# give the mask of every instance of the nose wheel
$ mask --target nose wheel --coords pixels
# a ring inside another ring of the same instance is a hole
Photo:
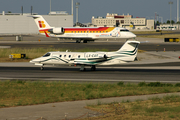
[[[43,64],[41,67],[41,71],[44,70]]]

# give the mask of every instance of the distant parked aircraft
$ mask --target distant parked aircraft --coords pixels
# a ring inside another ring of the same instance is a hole
[[[131,38],[135,38],[137,36],[128,30],[124,28],[118,27],[70,27],[51,27],[41,15],[35,15],[31,17],[33,17],[38,27],[39,31],[42,35],[46,35],[46,37],[55,37],[60,38],[71,39],[76,40],[76,43],[80,43],[82,41],[85,43],[87,43],[87,41],[93,41],[99,39],[105,39],[120,38],[127,39]]]

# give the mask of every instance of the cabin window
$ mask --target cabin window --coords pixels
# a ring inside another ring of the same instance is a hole
[[[85,31],[84,32],[85,34]]]
[[[76,31],[75,32],[76,34]]]
[[[95,32],[98,33],[98,31]]]
[[[59,55],[59,57],[62,57],[62,55]]]
[[[105,32],[108,33],[108,31]]]
[[[66,57],[66,55],[63,56]]]
[[[73,33],[73,31],[70,32]]]
[[[51,55],[50,53],[46,53],[43,57],[47,57]]]
[[[80,55],[78,55],[78,58],[80,58]]]
[[[130,31],[126,29],[121,29],[120,31],[126,32]]]
[[[71,55],[69,55],[69,58],[71,58]]]

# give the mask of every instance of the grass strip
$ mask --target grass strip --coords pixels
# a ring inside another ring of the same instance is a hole
[[[175,92],[179,92],[180,90],[179,84],[171,85],[155,83],[153,87],[152,83],[140,85],[141,84],[125,84],[122,82],[116,83],[118,84],[98,83],[76,83],[54,82],[50,82],[36,81],[32,82],[28,81],[22,81],[16,80],[18,81],[0,81],[0,107],[9,107],[16,106],[29,105],[40,104],[58,102],[69,101],[82,100],[86,100],[100,98],[114,97],[125,96],[141,95],[152,94],[162,93]]]
[[[28,49],[20,48],[14,48],[6,49],[0,48],[0,62],[12,62],[10,58],[9,57],[10,54],[26,54],[26,59],[14,59],[13,62],[26,62],[34,58],[36,58],[44,55],[45,53],[53,51],[64,51],[64,53],[67,49],[63,49],[49,48],[32,48]],[[80,52],[90,52],[99,51],[103,51],[107,52],[109,50],[105,49],[88,49],[87,48],[83,49],[73,50],[72,53],[73,51]],[[69,51],[72,51],[70,50],[68,48],[68,52]]]
[[[155,30],[153,31],[130,31],[133,32],[133,33],[138,35],[139,34],[161,34],[161,32],[164,33],[174,33],[174,31],[169,31],[163,30],[160,32],[156,32]]]
[[[129,120],[142,120],[161,119],[168,120],[170,119],[179,120],[180,116],[180,96],[173,95],[169,96],[165,96],[162,98],[157,98],[159,97],[154,98],[150,98],[150,99],[145,101],[141,101],[129,102],[130,101],[118,103],[103,104],[99,104],[95,105],[87,106],[87,108],[97,112],[103,114],[103,116],[97,117],[88,118],[88,120],[94,119],[109,120],[118,120],[119,118]],[[87,119],[83,119],[81,120],[85,120]]]
[[[159,34],[155,35],[137,35],[137,37],[141,37],[150,38],[180,38],[180,35],[178,34],[165,34],[159,35],[161,34],[157,35]]]

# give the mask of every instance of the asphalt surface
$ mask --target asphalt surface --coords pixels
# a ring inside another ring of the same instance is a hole
[[[139,49],[153,52],[149,52],[138,54],[139,61],[131,63],[125,65],[111,66],[102,67],[104,66],[99,66],[96,71],[91,71],[88,67],[86,72],[79,72],[79,67],[69,66],[65,66],[51,67],[47,66],[44,71],[41,71],[40,68],[28,63],[0,63],[0,80],[15,80],[19,79],[24,80],[37,80],[52,81],[56,80],[76,82],[106,82],[113,83],[121,81],[128,82],[156,82],[158,81],[166,83],[180,83],[180,66],[179,68],[180,63],[178,58],[180,55],[180,43],[164,43],[162,39],[136,38],[142,42],[139,47]],[[160,96],[161,97],[167,94],[161,94],[157,95],[137,96],[125,97],[111,98],[95,100],[69,102],[53,103],[42,105],[25,106],[21,107],[5,108],[0,108],[0,120],[36,120],[42,117],[48,120],[53,120],[64,119],[66,114],[68,119],[77,118],[85,114],[88,112],[93,113],[94,112],[83,108],[85,106],[91,104],[97,104],[97,102],[102,101],[103,103],[120,102],[123,100],[127,100],[134,101],[138,99],[146,100],[150,97]],[[49,39],[38,36],[38,37],[27,36],[21,41],[16,42],[14,36],[10,37],[4,36],[0,36],[0,46],[8,46],[11,48],[40,48],[38,47],[47,48],[51,47],[54,48],[61,48],[70,50],[85,49],[106,49],[112,51],[119,49],[121,47],[125,40],[103,41],[99,41],[92,43],[82,44],[84,43],[77,44],[73,41],[57,41],[57,39]],[[160,52],[164,51],[164,47],[167,52]],[[91,118],[94,115],[92,113]],[[37,40],[41,40],[40,42]]]
[[[11,48],[29,48],[27,49],[34,48],[54,48],[66,50],[67,49],[73,51],[87,49],[102,50],[104,49],[110,51],[115,51],[119,49],[124,43],[124,41],[116,42],[118,41],[110,42],[104,42],[86,43],[87,44],[81,43],[77,44],[73,42],[60,42],[55,41],[51,42],[32,42],[26,43],[28,42],[23,42],[5,43],[1,43],[0,41],[0,46],[11,46]],[[164,47],[166,51],[180,51],[180,44],[178,43],[155,43],[147,42],[145,43],[141,43],[139,47],[140,50],[153,51],[164,51]]]
[[[100,50],[115,51],[119,49],[124,43],[127,40],[125,39],[113,39],[106,41],[108,40],[96,40],[95,42],[85,43],[75,43],[75,41],[73,40],[58,40],[55,38],[47,38],[40,35],[36,35],[32,36],[33,35],[28,35],[23,37],[23,41],[17,41],[15,40],[15,36],[0,36],[0,47],[4,46],[8,46],[12,48],[25,48],[23,49],[30,48],[54,48],[62,50],[67,50],[72,51],[88,49],[95,50]],[[180,51],[180,44],[175,42],[168,43],[170,42],[165,43],[164,40],[165,39],[153,38],[146,38],[138,37],[135,39],[141,42],[140,46],[139,44],[139,48],[140,50],[153,51],[164,51],[164,49],[167,51]]]
[[[83,72],[79,71],[79,68],[69,67],[53,67],[55,68],[50,67],[46,67],[45,70],[41,71],[40,68],[36,67],[0,67],[0,78],[1,80],[6,79],[15,80],[19,79],[24,80],[38,80],[51,81],[58,80],[56,81],[86,82],[110,82],[110,83],[122,81],[127,82],[144,82],[142,81],[151,82],[157,82],[157,81],[169,83],[176,83],[180,82],[180,76],[179,71],[180,73],[180,68],[176,69],[173,67],[145,67],[119,67],[115,66],[113,67],[101,67],[96,69],[98,70],[94,71],[91,71],[90,68]]]

